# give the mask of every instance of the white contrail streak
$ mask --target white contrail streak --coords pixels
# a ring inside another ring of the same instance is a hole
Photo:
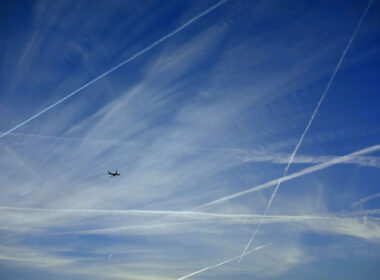
[[[176,280],[183,280],[191,277],[196,275],[213,268],[216,268],[223,265],[231,262],[240,258],[240,254],[239,256],[237,256],[219,263],[214,265],[209,266],[199,270],[186,275],[179,278]],[[268,245],[259,246],[250,251],[246,252],[245,254],[247,255],[271,245],[272,244],[266,244]]]
[[[36,208],[18,207],[14,207],[0,206],[0,210],[13,211],[41,212],[56,213],[78,214],[82,214],[109,215],[148,215],[152,216],[159,215],[182,216],[200,216],[217,217],[221,217],[236,216],[234,215],[223,214],[213,213],[207,213],[187,211],[181,211],[159,210],[137,210],[133,209],[131,210],[119,210],[97,209],[76,209],[54,208]],[[251,217],[256,215],[241,215],[239,216]]]
[[[254,153],[242,159],[243,162],[267,162],[283,164],[287,164],[289,160],[290,155],[282,153],[265,153],[259,152],[261,153]],[[292,164],[317,164],[326,162],[332,160],[337,156],[312,155],[314,156],[304,155],[299,154],[293,159]],[[364,166],[380,168],[380,157],[372,156],[359,156],[351,161],[343,162],[346,164],[355,164],[360,166]]]
[[[63,214],[72,214],[76,216],[80,214],[89,215],[97,215],[144,216],[166,216],[178,218],[183,218],[196,220],[213,221],[220,221],[234,223],[257,223],[261,215],[255,214],[226,214],[205,212],[183,211],[153,210],[137,210],[133,209],[129,210],[118,210],[96,209],[70,209],[48,208],[28,208],[12,207],[0,206],[0,211],[27,212],[28,216],[32,212],[52,213]],[[330,219],[333,217],[323,216],[319,216],[309,215],[299,216],[283,215],[279,216],[273,215],[275,216],[266,216],[268,222],[294,222],[313,219]]]
[[[374,199],[378,197],[380,197],[380,192],[375,194],[362,198],[359,200],[355,202],[351,205],[351,208],[354,208],[370,200]]]
[[[99,235],[104,234],[117,234],[119,233],[124,234],[130,231],[144,230],[150,232],[158,233],[157,229],[161,229],[165,231],[170,231],[178,233],[178,230],[185,229],[184,225],[189,225],[192,223],[175,221],[170,223],[150,224],[126,226],[103,228],[97,228],[93,229],[62,232],[58,233],[61,234],[91,235],[95,234]],[[309,224],[311,220],[314,225],[321,224],[317,222],[323,222],[332,224],[343,223],[347,224],[353,219],[351,218],[327,217],[319,216],[266,216],[263,223],[270,224],[280,223],[301,224],[302,225]],[[229,217],[222,219],[217,219],[207,220],[208,224],[223,225],[229,225],[233,224],[238,225],[251,225],[258,224],[260,215],[256,215],[252,219],[236,217]],[[201,221],[203,221],[202,217]]]
[[[11,129],[1,134],[0,137],[1,138],[5,136],[31,121],[46,112],[68,99],[87,87],[106,76],[119,68],[124,65],[132,61],[150,50],[164,41],[170,38],[191,24],[209,13],[229,0],[222,0],[188,21],[176,29],[150,45],[129,58],[120,63],[102,74],[79,88],[75,90],[63,98],[39,112],[29,118]]]
[[[312,115],[303,133],[296,146],[284,171],[283,176],[286,176],[287,172],[300,146],[316,115],[336,75],[336,74],[340,67],[344,58],[356,36],[359,29],[373,1],[374,0],[370,0],[363,14],[350,39],[339,60],[331,77]],[[279,180],[272,194],[262,218],[263,219],[269,210],[273,200],[277,193],[282,181]],[[239,260],[239,263],[243,257],[245,252],[246,252],[253,241],[261,226],[260,222],[256,228],[256,229],[244,250],[244,251]]]
[[[280,180],[282,182],[291,180],[298,177],[318,171],[329,167],[335,165],[340,164],[344,162],[350,161],[354,158],[359,155],[370,153],[375,151],[380,150],[380,145],[375,145],[352,153],[344,156],[337,157],[327,162],[315,165],[304,169],[295,173],[278,178],[257,186],[251,188],[247,190],[223,197],[218,199],[204,204],[192,209],[193,210],[197,210],[224,202],[250,193],[258,191],[277,185]]]
[[[266,216],[263,223],[268,224],[281,224],[279,223],[291,224],[300,228],[308,231],[312,229],[318,232],[328,232],[334,234],[343,234],[361,237],[370,236],[376,236],[380,238],[379,224],[380,218],[376,217],[380,212],[379,208],[371,211],[353,212],[344,215],[334,216]],[[61,232],[56,234],[92,235],[127,234],[130,232],[135,232],[141,234],[159,234],[164,232],[168,232],[178,234],[182,230],[195,229],[191,227],[192,221],[177,221],[169,223],[149,224],[124,226],[71,231]],[[220,225],[229,225],[233,224],[238,225],[258,225],[260,216],[260,214],[251,219],[242,219],[238,217],[231,217],[223,219],[218,219],[206,220],[207,224]],[[20,231],[20,227],[15,228],[6,228],[10,231]],[[366,228],[360,232],[360,228]],[[201,217],[201,222],[205,221]],[[27,229],[23,226],[22,230]]]

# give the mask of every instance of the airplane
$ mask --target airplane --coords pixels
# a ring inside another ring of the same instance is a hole
[[[120,175],[117,170],[113,173],[109,171],[108,170],[108,174],[111,176],[115,176],[113,177],[117,176],[121,176]]]

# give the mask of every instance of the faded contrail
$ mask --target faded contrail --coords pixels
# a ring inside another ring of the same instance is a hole
[[[288,181],[298,177],[318,171],[329,167],[335,165],[345,162],[353,160],[356,156],[369,153],[380,150],[380,145],[375,145],[352,153],[344,156],[337,157],[327,162],[315,165],[304,169],[295,173],[288,175],[272,180],[268,182],[234,194],[226,196],[221,198],[204,204],[192,209],[193,210],[198,210],[210,206],[214,205],[236,198],[246,194],[258,191],[277,185],[279,182]]]
[[[287,164],[289,160],[289,155],[284,153],[255,153],[254,151],[253,155],[250,155],[242,159],[242,162],[265,162],[278,163],[282,164],[285,163]],[[332,160],[337,156],[322,156],[316,155],[312,156],[306,155],[302,155],[298,154],[293,160],[292,164],[317,164],[326,162]],[[364,166],[380,168],[380,157],[372,156],[358,156],[351,161],[343,162],[346,164],[355,164],[360,166]]]
[[[183,280],[191,277],[196,275],[213,268],[216,268],[223,265],[231,262],[235,260],[239,259],[240,255],[233,258],[226,260],[215,265],[212,265],[199,270],[186,275],[179,278],[176,280]],[[260,246],[255,248],[252,250],[245,253],[247,255],[264,248],[271,245],[272,244],[268,244],[266,245]]]
[[[183,218],[196,220],[228,222],[235,223],[257,223],[261,215],[255,214],[225,214],[205,212],[183,211],[153,210],[137,210],[133,209],[129,210],[118,210],[96,209],[81,209],[47,208],[28,208],[12,207],[0,206],[0,211],[9,211],[28,212],[29,215],[32,212],[45,212],[49,213],[72,214],[78,216],[78,214],[91,215],[104,215],[139,216],[168,216],[178,218]],[[333,217],[323,216],[306,215],[302,216],[282,215],[275,215],[271,216],[266,216],[269,223],[278,222],[294,222],[315,219],[330,219]]]
[[[124,61],[87,83],[81,87],[75,90],[63,98],[58,101],[32,116],[26,120],[7,131],[1,134],[0,137],[1,138],[5,136],[36,118],[46,112],[68,99],[87,87],[111,73],[119,68],[135,59],[166,40],[170,38],[188,26],[202,17],[206,15],[215,9],[228,1],[229,0],[222,0],[188,21],[187,22],[168,34],[150,45]]]
[[[0,133],[5,134],[7,133],[8,135],[15,136],[29,137],[38,138],[56,139],[61,140],[61,139],[66,140],[74,140],[79,141],[84,140],[80,138],[66,137],[57,136],[47,135],[36,134],[26,133],[3,132],[5,133],[1,132]]]
[[[372,209],[370,210],[363,210],[350,212],[346,213],[342,213],[341,216],[344,217],[360,216],[375,215],[380,215],[380,209]]]
[[[56,213],[79,214],[111,215],[149,215],[153,216],[158,215],[183,216],[200,216],[217,217],[221,217],[236,216],[234,215],[214,213],[207,213],[187,211],[181,211],[159,210],[134,210],[136,209],[128,210],[118,210],[96,209],[76,209],[54,208],[36,208],[18,207],[14,207],[0,206],[0,210],[17,211],[40,212]],[[255,215],[239,215],[242,216],[251,217]]]
[[[380,218],[376,217],[380,212],[380,208],[375,210],[354,212],[332,216],[265,216],[264,224],[286,223],[300,226],[307,230],[313,229],[319,232],[326,231],[335,234],[342,234],[363,237],[363,234],[357,231],[357,226],[369,226],[365,231],[367,234],[377,232],[376,236],[380,238],[379,224]],[[127,234],[132,231],[141,233],[158,234],[164,232],[171,232],[179,234],[179,230],[186,228],[187,225],[191,225],[191,221],[176,221],[171,223],[149,224],[124,226],[104,228],[99,228],[84,230],[69,231],[56,233],[57,234],[95,235],[110,234]],[[207,219],[206,222],[217,225],[229,225],[233,224],[240,225],[251,225],[258,224],[261,215],[256,215],[253,219],[248,218],[230,217],[222,219]],[[200,221],[204,221],[202,217]],[[19,227],[15,229],[19,231]],[[352,229],[356,227],[356,231]]]
[[[353,221],[353,217],[360,217],[366,215],[366,213],[355,213],[352,215],[346,214],[346,217],[330,216],[266,216],[264,222],[265,224],[286,223],[304,225],[309,225],[311,224],[315,226],[323,224],[328,224],[330,228],[334,225],[347,225]],[[116,234],[120,233],[125,234],[129,231],[137,230],[158,233],[157,229],[161,228],[165,231],[170,231],[171,226],[179,228],[177,229],[171,229],[178,234],[178,229],[183,229],[185,225],[189,225],[189,222],[180,222],[176,221],[176,222],[156,224],[149,224],[130,226],[124,226],[105,228],[100,228],[85,230],[70,231],[57,233],[60,234],[66,234],[87,235],[98,234],[96,235],[107,234]],[[241,225],[251,225],[258,224],[260,216],[258,214],[256,218],[250,219],[242,219],[238,217],[224,219],[206,220],[209,222],[218,225],[228,225],[232,224]],[[370,217],[371,221],[372,220],[377,218]],[[369,213],[372,215],[377,213]]]
[[[184,221],[208,223],[217,224],[239,224],[243,225],[254,224],[258,224],[262,215],[256,214],[228,214],[204,212],[180,211],[156,210],[138,210],[134,209],[124,210],[88,209],[37,208],[29,208],[11,207],[1,206],[0,212],[22,212],[30,216],[32,212],[65,215],[71,215],[74,217],[79,217],[83,215],[97,216],[101,215],[108,216],[145,216],[149,217],[162,216],[179,219]],[[311,221],[314,223],[334,223],[347,224],[353,217],[357,217],[371,215],[379,215],[380,209],[375,210],[343,213],[332,215],[269,215],[265,216],[263,223],[307,223]],[[96,229],[65,232],[58,233],[61,234],[104,234],[137,229],[162,227],[166,229],[169,226],[173,225],[177,226],[185,223],[176,221],[175,222],[164,224],[149,224]],[[377,219],[372,216],[371,219]]]
[[[91,140],[82,138],[78,138],[62,136],[45,135],[37,134],[23,133],[11,132],[13,133],[8,133],[9,136],[14,136],[19,137],[17,136],[26,137],[41,139],[51,139],[69,141],[74,141],[82,143],[100,145],[119,145],[117,146],[127,145],[124,143],[118,142],[115,140]],[[370,165],[376,164],[376,159],[374,160],[371,159],[367,161],[365,159],[363,164],[372,164]],[[361,164],[363,163],[359,163],[357,164]]]
[[[359,200],[355,202],[351,205],[351,208],[357,207],[357,206],[362,204],[370,200],[374,199],[378,197],[380,197],[380,192],[375,194],[362,198]]]
[[[350,39],[339,60],[331,77],[312,115],[303,133],[296,146],[284,171],[283,176],[286,176],[289,168],[300,146],[316,115],[334,79],[336,74],[340,67],[342,62],[352,43],[373,1],[374,0],[370,0],[363,14]],[[269,210],[273,200],[274,199],[281,184],[282,180],[280,179],[277,184],[275,188],[269,201],[265,211],[261,219],[262,220]],[[245,248],[245,249],[239,260],[240,263],[245,253],[248,249],[254,239],[260,228],[262,223],[260,222]]]

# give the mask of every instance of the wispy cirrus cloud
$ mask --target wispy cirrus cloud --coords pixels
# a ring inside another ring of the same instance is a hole
[[[3,262],[22,271],[32,269],[39,279],[173,279],[238,254],[266,206],[270,189],[278,180],[303,127],[329,78],[326,74],[333,68],[351,30],[352,19],[360,16],[363,6],[358,1],[336,8],[334,3],[302,4],[278,7],[275,1],[256,2],[228,1],[167,40],[71,98],[1,140],[0,174],[0,225]],[[313,261],[326,262],[323,252],[331,252],[337,245],[348,263],[356,254],[353,245],[366,247],[364,255],[372,259],[378,244],[378,210],[367,210],[344,212],[354,201],[373,193],[378,171],[377,128],[374,121],[376,98],[367,71],[375,60],[371,41],[378,28],[365,21],[358,39],[330,90],[337,91],[328,98],[292,165],[293,171],[286,180],[291,187],[284,188],[270,214],[262,221],[267,225],[257,237],[261,244],[276,242],[267,250],[261,250],[241,263],[231,262],[201,274],[205,278],[289,277],[289,271],[304,278],[304,267],[313,267]],[[0,69],[0,130],[6,131],[128,57],[138,52],[219,2],[209,1],[196,3],[189,1],[159,3],[121,2],[88,4],[76,2],[46,3],[41,1],[31,10],[25,5],[25,14],[32,15],[28,29],[9,30],[20,37],[9,37],[3,42],[13,42],[5,50]],[[184,211],[226,197],[212,212]],[[117,168],[122,175],[117,178],[108,178],[106,171]],[[0,270],[0,278],[12,278],[11,269]],[[363,147],[372,147],[371,152],[361,154]],[[246,192],[251,186],[266,186]],[[227,198],[238,193],[238,199]],[[367,15],[376,23],[371,12]]]

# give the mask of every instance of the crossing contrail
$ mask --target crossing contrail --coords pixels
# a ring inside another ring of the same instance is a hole
[[[12,132],[26,124],[68,99],[97,81],[101,79],[124,65],[132,61],[147,52],[151,49],[173,36],[191,24],[209,13],[220,6],[229,0],[222,0],[217,3],[191,19],[176,29],[137,53],[105,72],[89,82],[77,89],[72,92],[66,96],[27,119],[4,133],[0,134],[0,139]]]
[[[374,0],[370,0],[366,8],[355,29],[350,39],[339,60],[332,75],[311,117],[302,135],[297,144],[283,173],[283,176],[286,176],[287,172],[299,148],[317,113],[336,75],[336,74],[340,67],[344,58],[356,36],[361,25],[373,1]],[[263,215],[262,214],[261,222],[269,210],[273,200],[274,199],[281,184],[282,180],[280,179],[277,184],[274,190]],[[262,223],[260,222],[256,228],[255,232],[253,234],[244,250],[244,251],[239,260],[240,263],[245,253],[253,241],[260,228]]]
[[[265,189],[276,185],[280,182],[288,181],[298,177],[318,171],[329,167],[335,165],[343,163],[349,161],[351,161],[357,156],[373,152],[380,150],[380,145],[374,145],[358,151],[352,153],[344,156],[336,157],[329,161],[309,167],[295,173],[278,178],[243,191],[232,194],[218,199],[201,205],[194,208],[191,210],[199,210],[203,208],[222,203],[227,201],[247,194]]]

